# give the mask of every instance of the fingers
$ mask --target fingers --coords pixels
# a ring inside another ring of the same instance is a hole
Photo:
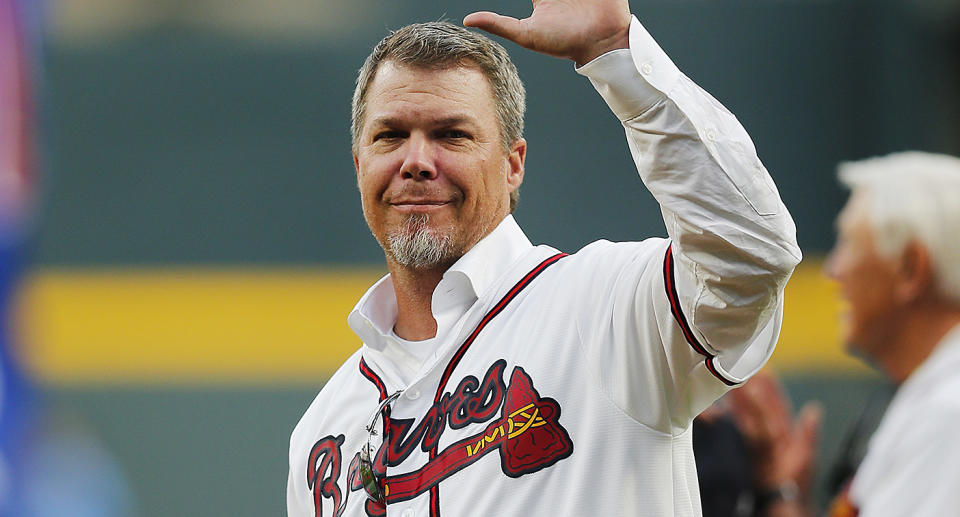
[[[803,406],[794,424],[791,448],[791,457],[789,472],[789,477],[795,481],[800,486],[802,491],[809,496],[809,492],[813,479],[823,414],[822,406],[816,402],[811,402]]]
[[[718,419],[724,414],[724,410],[719,406],[719,403],[714,403],[698,415],[696,418],[704,422],[712,422]]]
[[[796,424],[796,431],[802,441],[811,449],[815,449],[818,442],[823,414],[822,406],[819,403],[811,402],[803,406],[798,416]]]
[[[463,21],[464,26],[477,28],[512,41],[522,46],[525,46],[524,33],[521,21],[515,18],[486,11],[472,13],[466,16]]]
[[[729,394],[734,409],[734,413],[746,434],[754,440],[762,440],[771,443],[781,438],[787,433],[791,417],[788,405],[784,400],[784,396],[774,378],[761,372],[741,387]]]
[[[761,409],[758,401],[753,391],[748,389],[749,383],[727,394],[727,399],[730,403],[731,411],[742,433],[749,439],[755,439],[758,435],[760,431],[760,415]]]

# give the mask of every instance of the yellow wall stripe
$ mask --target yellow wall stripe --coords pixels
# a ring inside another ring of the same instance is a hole
[[[843,373],[866,373],[871,370],[861,362],[846,354],[841,341],[840,313],[843,307],[836,283],[825,277],[822,272],[823,260],[818,257],[805,260],[800,264],[786,287],[784,317],[780,340],[770,363],[776,368],[784,371],[806,370]]]
[[[381,272],[336,270],[310,271],[218,270],[214,271],[80,271],[42,270],[31,275],[23,291],[20,322],[29,365],[44,379],[55,382],[145,382],[168,381],[212,382],[231,381],[316,381],[324,377],[360,345],[345,323],[346,316],[364,290],[381,276]]]
[[[323,379],[360,345],[346,324],[346,316],[359,297],[383,272],[375,270],[335,269],[309,270],[75,270],[39,269],[28,276],[20,297],[17,323],[29,366],[45,381],[54,383],[261,382],[317,382]],[[846,372],[865,369],[844,355],[838,343],[836,288],[819,274],[819,261],[801,264],[787,288],[786,312],[780,345],[772,360],[779,370],[809,369]]]

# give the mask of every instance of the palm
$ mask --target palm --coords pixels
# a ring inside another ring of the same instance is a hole
[[[807,403],[794,420],[789,401],[776,378],[768,371],[761,371],[742,387],[728,394],[734,416],[752,454],[755,481],[762,486],[776,486],[786,480],[793,480],[803,489],[809,488],[818,440],[821,416],[819,406]]]
[[[608,50],[625,46],[630,20],[628,0],[533,0],[533,14],[523,20],[487,12],[473,13],[464,19],[465,25],[479,28],[508,39],[524,47],[553,56],[571,58],[581,64]]]

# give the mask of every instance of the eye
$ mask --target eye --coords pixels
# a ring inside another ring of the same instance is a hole
[[[392,130],[384,130],[374,134],[373,141],[388,140],[392,140],[402,138],[404,135],[400,131]]]
[[[446,139],[458,140],[463,139],[471,139],[472,135],[465,131],[457,129],[445,129],[439,132],[439,137]]]

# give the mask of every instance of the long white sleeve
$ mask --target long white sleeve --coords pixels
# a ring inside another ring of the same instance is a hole
[[[773,314],[789,276],[801,257],[795,226],[773,182],[757,155],[749,135],[730,112],[678,70],[635,17],[630,28],[630,49],[607,53],[577,70],[588,77],[623,124],[630,149],[642,180],[661,206],[665,225],[672,242],[677,289],[693,331],[711,353],[737,348],[753,339]]]

